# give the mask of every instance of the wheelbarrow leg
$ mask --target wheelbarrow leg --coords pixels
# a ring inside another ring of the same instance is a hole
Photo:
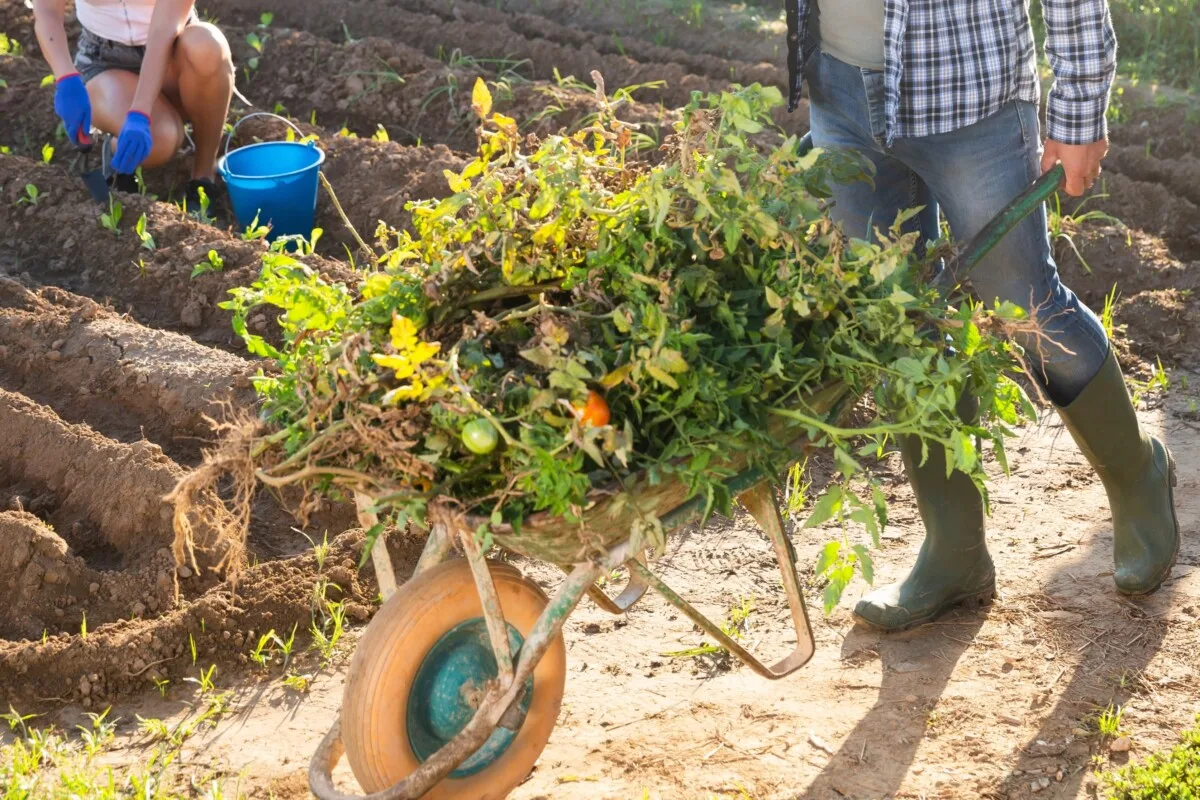
[[[372,546],[371,557],[382,600],[386,602],[396,590],[397,584],[394,570],[386,545],[385,532],[381,529]],[[359,522],[367,531],[378,525],[378,517],[372,509],[374,504],[373,497],[359,492],[355,492],[356,509]]]
[[[797,650],[789,657],[798,660],[791,669],[797,669],[807,663],[815,652],[815,642],[796,568],[796,558],[794,549],[784,530],[783,520],[772,484],[765,481],[738,496],[738,501],[744,505],[766,534],[774,548],[797,637]]]

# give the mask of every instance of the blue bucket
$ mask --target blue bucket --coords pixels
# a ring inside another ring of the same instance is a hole
[[[225,184],[238,224],[244,229],[250,226],[257,215],[259,225],[268,225],[271,229],[267,239],[272,241],[279,237],[299,235],[310,239],[314,225],[318,186],[318,173],[326,154],[312,142],[266,142],[247,145],[228,153],[228,141],[234,137],[232,131],[226,144],[226,153],[219,159],[217,167]],[[259,112],[242,118],[237,125],[253,116],[272,116],[282,120],[300,133],[289,121],[276,115]]]

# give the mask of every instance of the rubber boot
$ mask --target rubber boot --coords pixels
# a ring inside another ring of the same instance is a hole
[[[927,533],[914,566],[902,581],[875,590],[859,601],[854,610],[855,617],[873,628],[888,631],[904,630],[930,621],[957,605],[987,605],[995,596],[995,569],[985,543],[986,519],[982,498],[976,486],[966,474],[956,469],[948,479],[945,473],[945,450],[938,444],[929,444],[927,460],[920,467],[921,443],[919,438],[906,436],[899,440],[901,455]],[[978,400],[966,397],[958,409],[969,419],[977,413]]]
[[[1143,595],[1157,590],[1169,575],[1177,557],[1180,545],[1180,534],[1173,493],[1176,479],[1174,459],[1165,444],[1141,429],[1118,363],[1111,349],[1104,365],[1078,397],[1065,407],[1056,407],[1073,438],[1102,481],[1108,496],[1113,524],[1115,582],[1119,591],[1128,595]]]

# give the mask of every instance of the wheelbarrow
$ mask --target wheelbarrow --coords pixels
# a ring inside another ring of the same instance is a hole
[[[613,615],[626,612],[651,588],[753,671],[770,680],[780,679],[805,666],[816,652],[792,544],[786,535],[772,477],[742,461],[723,464],[737,471],[726,487],[761,527],[774,548],[796,635],[795,648],[778,662],[767,665],[664,583],[646,564],[644,542],[630,537],[639,520],[653,513],[669,533],[703,516],[704,502],[679,481],[653,482],[643,474],[600,492],[579,523],[545,514],[534,515],[519,529],[436,508],[429,510],[429,536],[412,577],[398,588],[381,534],[370,553],[384,602],[362,636],[349,668],[339,718],[325,735],[309,763],[309,788],[319,800],[363,800],[363,796],[342,794],[335,786],[331,773],[344,753],[367,800],[502,798],[527,777],[550,738],[560,710],[566,671],[562,626],[585,595]],[[1056,166],[1020,195],[943,268],[933,283],[945,285],[961,280],[1004,235],[1049,197],[1061,183],[1063,170]],[[509,564],[487,559],[475,532],[487,525],[500,548],[559,566],[567,574],[551,598]],[[806,413],[835,419],[847,413],[858,400],[846,386],[830,383],[802,398]],[[782,420],[776,432],[798,459],[813,446],[799,430]],[[629,570],[628,582],[614,598],[602,591],[597,580],[620,566]],[[374,497],[357,494],[359,520],[365,528],[375,527]],[[451,558],[458,549],[466,558]]]

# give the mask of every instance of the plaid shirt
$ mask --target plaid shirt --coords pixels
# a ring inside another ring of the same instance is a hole
[[[897,137],[925,136],[951,131],[984,119],[1014,99],[1040,104],[1041,95],[1034,38],[1026,4],[1020,0],[884,0],[885,136],[889,147]],[[1106,0],[1041,0],[1046,27],[1046,53],[1056,78],[1047,103],[1047,135],[1062,144],[1089,144],[1107,136],[1106,113],[1116,65],[1116,41]],[[789,112],[799,104],[806,47],[809,0],[787,0]]]

